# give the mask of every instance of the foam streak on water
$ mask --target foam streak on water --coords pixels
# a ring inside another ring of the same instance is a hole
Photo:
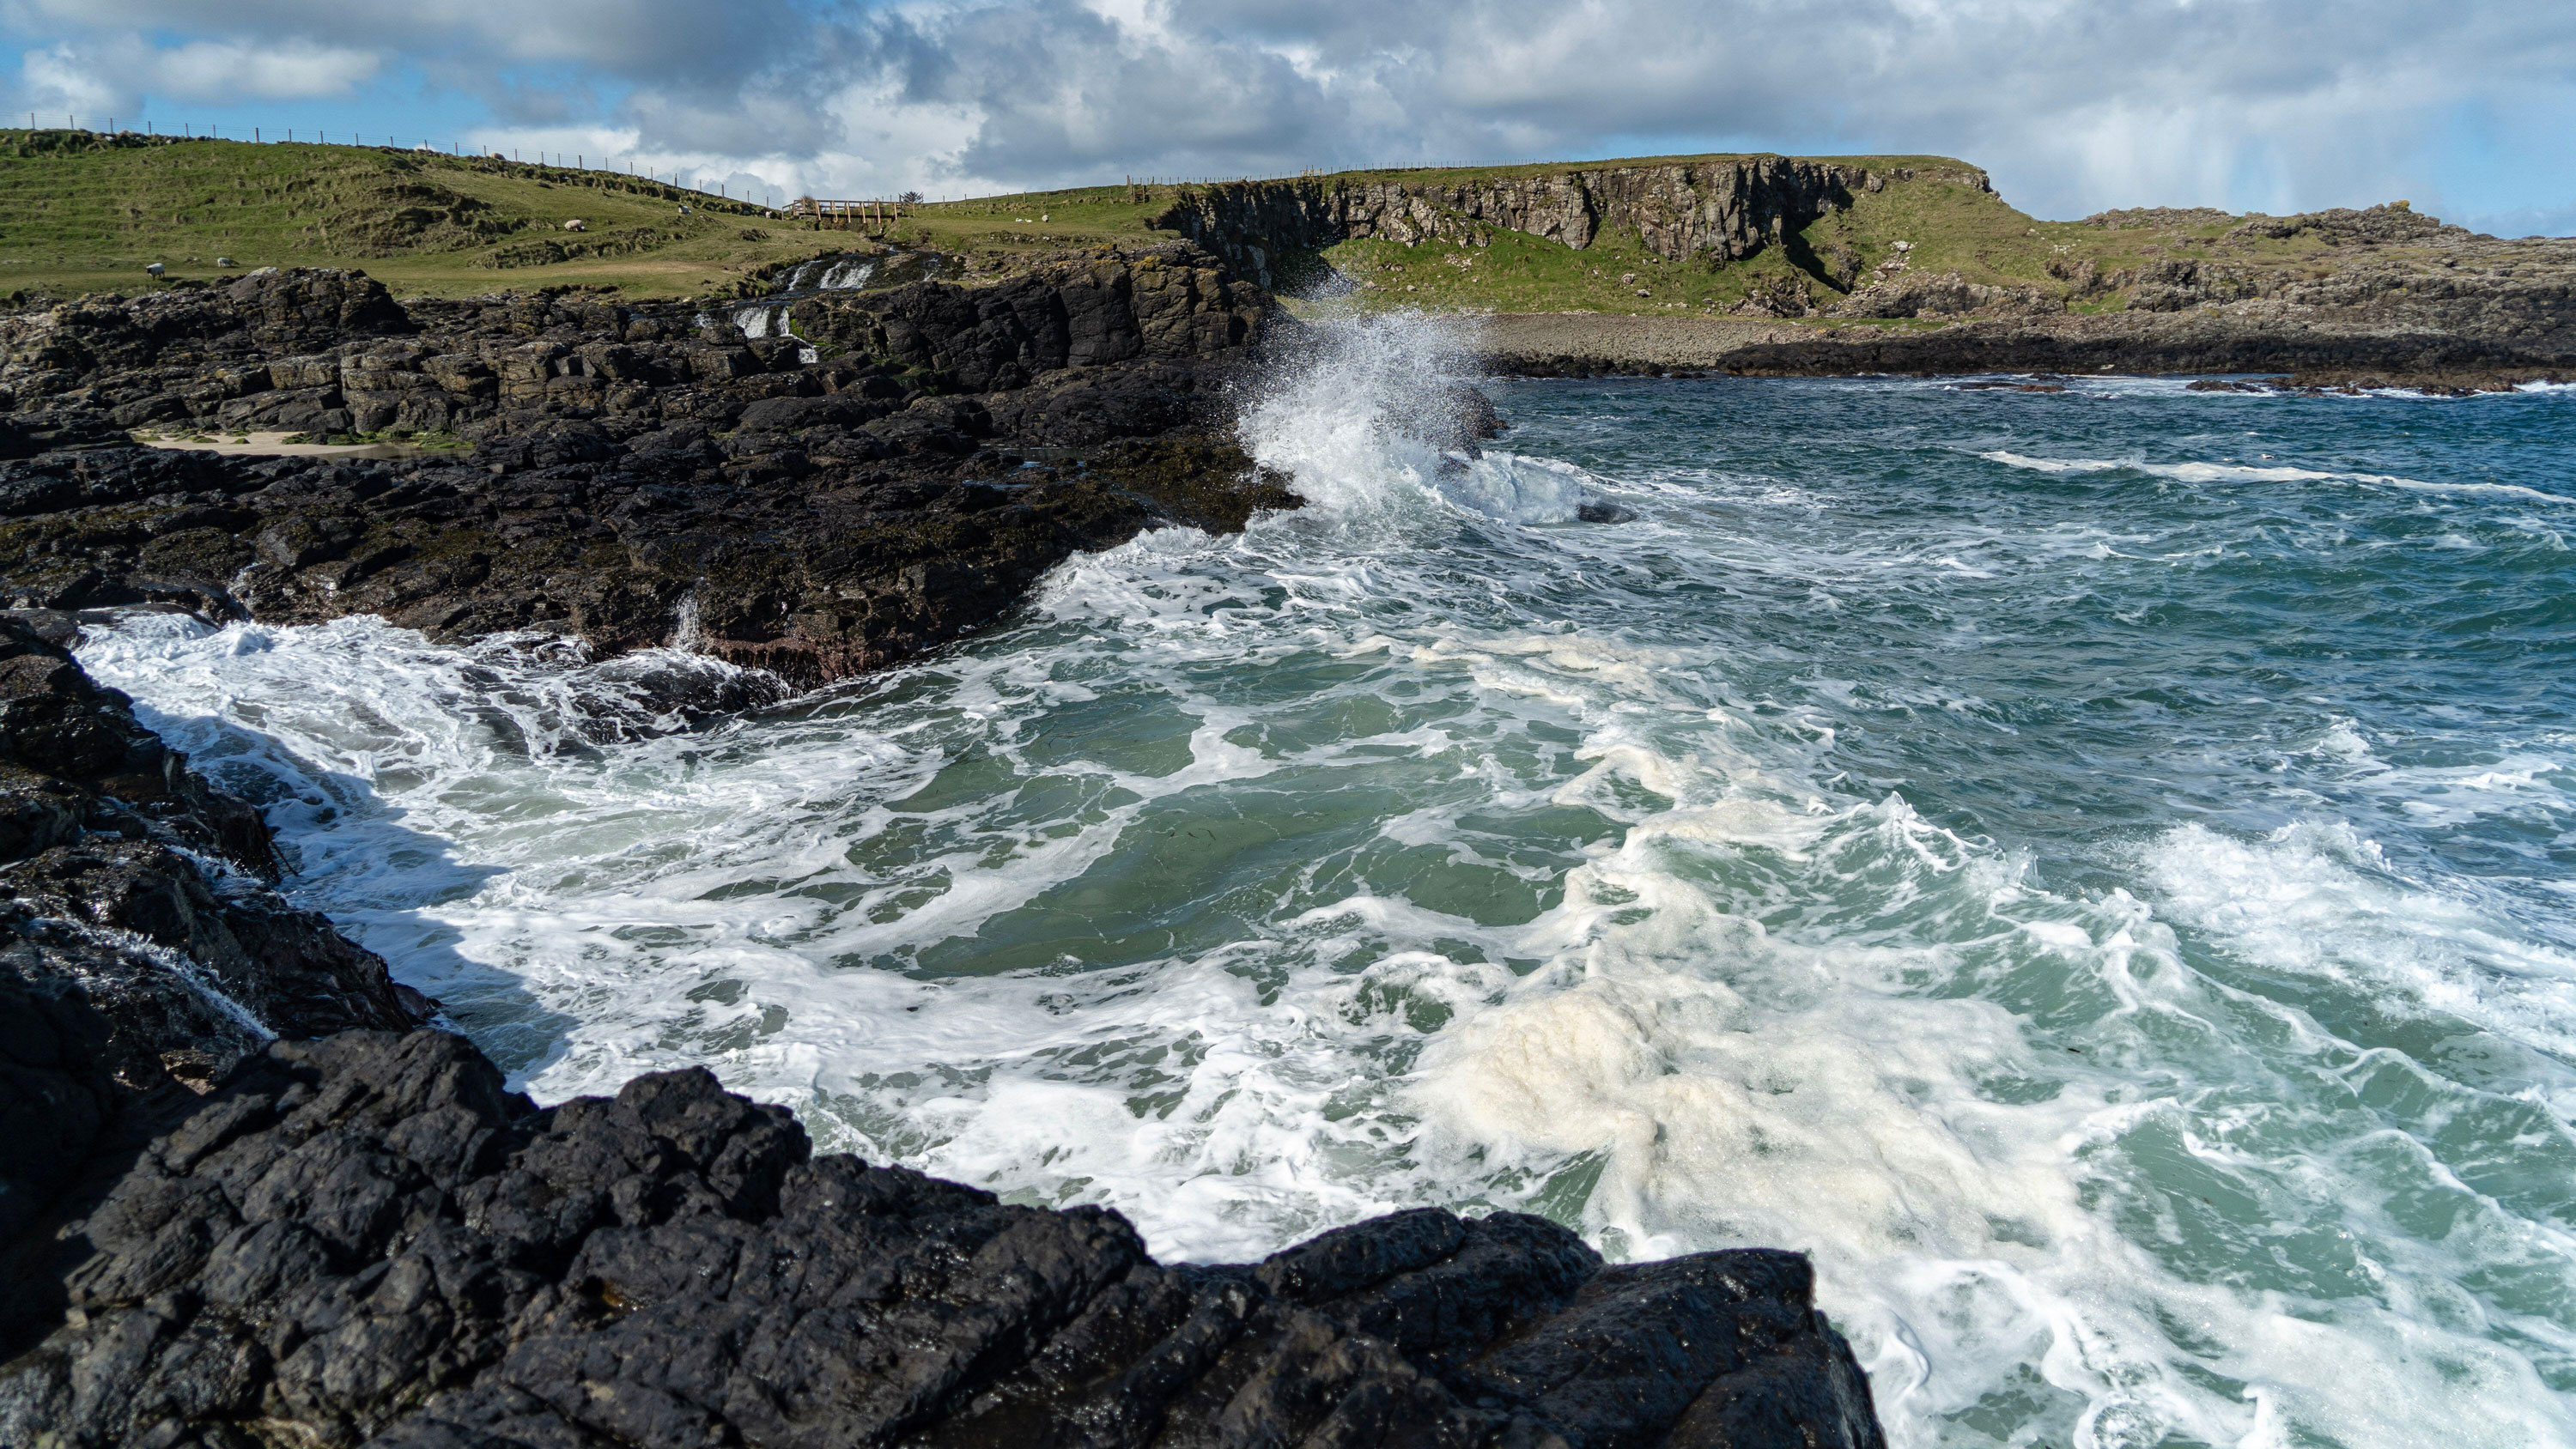
[[[706,1061],[735,1088],[798,1105],[829,1143],[991,1185],[1025,1202],[1113,1204],[1167,1257],[1243,1257],[1368,1213],[1422,1203],[1549,1212],[1619,1257],[1768,1242],[1809,1249],[1900,1445],[2522,1445],[2576,1437],[2576,1072],[2576,818],[2566,393],[2461,400],[2257,398],[2114,380],[2046,396],[1902,382],[1547,383],[1497,389],[1517,428],[1479,459],[1441,453],[1418,426],[1461,340],[1420,318],[1330,325],[1247,411],[1245,441],[1314,502],[1229,539],[1170,530],[1059,568],[1023,615],[953,654],[692,736],[643,731],[633,678],[680,655],[598,666],[528,640],[444,650],[378,624],[209,630],[149,617],[91,639],[83,658],[224,779],[262,794],[304,867],[295,889],[394,961],[544,1099],[610,1088],[641,1069]],[[1616,528],[1570,521],[1599,496],[1642,515]]]

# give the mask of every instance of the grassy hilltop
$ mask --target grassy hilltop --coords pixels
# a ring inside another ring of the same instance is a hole
[[[239,266],[354,266],[382,279],[398,294],[460,295],[561,285],[613,286],[634,297],[756,292],[759,277],[784,262],[872,245],[861,232],[817,232],[755,206],[615,173],[382,148],[100,136],[85,132],[0,130],[0,294],[61,295],[149,287],[144,265],[160,260],[172,279],[216,279],[218,256]],[[1634,231],[1609,227],[1585,250],[1494,227],[1483,246],[1350,239],[1299,262],[1315,278],[1318,260],[1354,284],[1360,305],[1668,315],[1726,313],[1781,287],[1812,286],[1828,255],[1865,285],[1901,255],[1911,277],[1954,275],[1966,285],[2046,292],[2079,313],[2127,306],[2123,291],[2093,280],[2222,249],[2231,265],[2321,277],[2336,267],[2334,243],[2313,233],[2249,234],[2238,218],[2212,210],[2115,213],[2081,222],[2039,222],[1974,183],[1972,167],[1936,156],[1823,158],[1885,174],[1909,174],[1814,222],[1792,241],[1731,264],[1657,259]],[[915,206],[898,224],[894,244],[969,258],[987,275],[1039,251],[1167,236],[1151,226],[1182,194],[1172,187],[1117,185]],[[1316,180],[1442,185],[1571,169],[1548,165],[1342,174]],[[1727,158],[1674,157],[1594,164],[1642,165]]]

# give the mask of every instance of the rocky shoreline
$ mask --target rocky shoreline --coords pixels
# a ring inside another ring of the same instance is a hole
[[[278,858],[256,810],[211,788],[69,657],[81,624],[136,607],[293,623],[371,612],[448,640],[525,630],[576,638],[604,657],[673,639],[801,685],[881,666],[991,620],[1057,560],[1169,521],[1222,530],[1297,499],[1228,441],[1226,398],[1269,322],[1269,301],[1186,245],[1072,257],[983,289],[932,282],[797,305],[798,337],[747,339],[727,323],[570,293],[403,307],[356,273],[283,273],[0,318],[0,1007],[0,1286],[0,1442],[76,1446],[1036,1445],[1877,1446],[1866,1376],[1814,1306],[1804,1258],[1758,1249],[1615,1266],[1545,1219],[1416,1211],[1351,1226],[1252,1265],[1158,1265],[1114,1212],[1013,1207],[977,1189],[813,1151],[791,1114],[726,1094],[704,1070],[643,1076],[615,1096],[537,1109],[376,958],[276,893]],[[409,439],[403,456],[258,458],[132,445],[128,428],[210,437],[257,429]],[[740,708],[759,675],[674,671],[639,683],[680,714]],[[1491,417],[1469,399],[1424,427],[1471,443]]]
[[[2300,387],[2359,386],[2491,390],[2527,383],[2576,381],[2576,338],[2544,350],[2507,347],[2409,318],[2368,321],[2213,313],[2113,313],[2094,316],[1966,319],[1904,330],[1871,324],[1808,326],[1745,318],[1660,318],[1589,314],[1503,314],[1476,318],[1481,352],[1496,373],[1531,377],[1704,374],[1752,376],[1955,375],[2018,373],[2153,375],[2295,373]]]
[[[61,610],[167,603],[209,617],[304,623],[369,612],[445,641],[529,629],[582,639],[601,657],[668,642],[685,629],[693,649],[808,685],[879,667],[991,620],[1055,562],[1167,522],[1236,529],[1253,510],[1297,505],[1281,480],[1259,475],[1226,432],[1225,396],[1267,321],[1269,301],[1184,244],[1071,257],[984,289],[929,282],[798,307],[806,336],[747,338],[728,321],[683,308],[633,308],[578,292],[401,306],[359,273],[266,273],[230,285],[80,302],[0,320],[0,604]],[[258,429],[426,443],[394,459],[252,458],[128,445],[133,428],[211,439]]]
[[[23,610],[0,628],[0,1132],[0,1443],[61,1446],[650,1446],[848,1444],[971,1446],[1876,1446],[1881,1442],[1864,1373],[1813,1303],[1810,1266],[1797,1254],[1749,1249],[1612,1267],[1569,1231],[1536,1216],[1413,1210],[1334,1231],[1253,1265],[1161,1265],[1115,1212],[1014,1207],[981,1190],[813,1149],[791,1113],[727,1094],[703,1068],[641,1076],[615,1095],[536,1108],[464,1037],[416,1026],[435,1009],[317,917],[276,896],[269,836],[250,807],[212,790],[64,652],[75,619]]]
[[[1611,234],[1631,235],[1650,262],[1715,269],[1776,250],[1791,268],[1724,312],[1611,311],[1483,312],[1481,352],[1495,371],[1532,376],[1701,373],[1771,376],[2017,372],[2152,374],[2312,372],[2485,386],[2576,376],[2576,238],[2496,238],[2444,223],[2403,203],[2275,217],[2151,209],[2110,212],[2059,228],[2043,275],[2020,283],[1969,278],[1986,254],[1953,238],[1935,247],[1899,239],[1873,268],[1827,224],[1892,187],[1948,188],[1983,205],[1984,245],[2042,247],[2031,219],[2004,211],[1984,174],[1952,163],[1893,168],[1757,157],[1551,170],[1465,179],[1228,183],[1190,194],[1159,220],[1257,275],[1315,270],[1299,261],[1341,241],[1380,239],[1473,267],[1476,253],[1515,233],[1583,252]],[[2128,261],[2098,262],[2087,250],[2117,240]]]

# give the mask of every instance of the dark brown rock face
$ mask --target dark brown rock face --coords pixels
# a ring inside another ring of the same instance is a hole
[[[371,612],[446,640],[521,628],[575,635],[605,654],[674,640],[808,684],[883,665],[992,620],[1054,563],[1165,521],[1238,528],[1252,509],[1295,506],[1296,498],[1223,440],[1226,380],[1257,338],[1269,304],[1184,242],[1135,252],[1087,254],[986,289],[925,282],[795,308],[804,336],[746,338],[728,323],[562,295],[395,307],[354,273],[289,273],[0,321],[0,380],[18,407],[1,430],[0,602],[61,610],[163,602],[214,616],[300,622]],[[120,428],[409,431],[473,445],[396,460],[236,458],[117,446]]]
[[[0,1441],[66,1445],[664,1446],[747,1445],[1102,1446],[1707,1446],[1860,1449],[1880,1443],[1866,1384],[1846,1346],[1813,1309],[1805,1259],[1756,1249],[1612,1268],[1566,1231],[1536,1217],[1413,1211],[1338,1230],[1253,1266],[1161,1266],[1116,1213],[1006,1207],[987,1193],[842,1156],[816,1157],[791,1115],[726,1094],[701,1070],[640,1077],[616,1095],[535,1111],[461,1038],[421,1031],[275,1045],[158,1141],[77,1226],[69,1319],[0,1374]]]

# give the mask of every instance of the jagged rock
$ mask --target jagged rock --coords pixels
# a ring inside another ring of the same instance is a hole
[[[320,915],[294,908],[269,887],[279,868],[267,828],[253,807],[213,789],[136,719],[126,695],[95,685],[65,649],[77,636],[77,622],[58,613],[0,613],[0,923],[0,946],[28,982],[49,974],[73,980],[117,1022],[119,1058],[181,1066],[199,1084],[210,1082],[270,1035],[312,1036],[357,1027],[403,1027],[429,1018],[431,1003],[391,980],[381,959],[349,943]],[[161,1073],[118,1069],[135,1086],[150,1086]]]
[[[0,801],[21,802],[59,822],[0,837],[0,862],[19,861],[98,832],[138,840],[162,833],[178,844],[235,862],[244,870],[274,874],[275,862],[267,831],[252,808],[208,788],[178,755],[135,720],[127,696],[95,685],[67,652],[78,636],[75,622],[59,614],[0,614]]]
[[[933,281],[872,293],[818,295],[797,304],[790,313],[803,336],[834,341],[882,359],[933,373],[974,394],[1025,387],[1040,373],[1141,360],[1160,362],[1220,362],[1240,354],[1260,333],[1270,304],[1259,291],[1232,280],[1192,247],[1177,245],[1132,252],[1107,250],[977,288]]]
[[[221,292],[255,339],[268,346],[291,346],[310,339],[336,342],[349,335],[410,332],[411,320],[380,284],[362,273],[303,268],[282,271],[265,267],[224,287]]]
[[[291,271],[264,269],[218,288],[177,286],[129,299],[113,294],[88,297],[39,312],[0,317],[0,380],[24,398],[70,391],[99,369],[130,369],[166,365],[190,367],[260,351],[291,351],[341,342],[349,337],[409,330],[410,320],[381,285],[359,272],[299,268]],[[157,420],[147,409],[118,420],[122,427]],[[128,408],[158,393],[116,400]],[[180,416],[193,410],[178,401]]]
[[[808,684],[883,665],[991,620],[1072,551],[1110,546],[1161,520],[1238,527],[1253,508],[1295,506],[1297,499],[1221,441],[1224,381],[1258,338],[1270,304],[1186,242],[1081,253],[983,289],[929,281],[798,305],[811,338],[841,354],[808,363],[796,337],[751,338],[566,293],[395,307],[354,273],[259,273],[223,289],[88,303],[0,323],[8,373],[45,407],[11,416],[0,457],[0,603],[63,610],[167,603],[205,615],[299,622],[372,612],[444,639],[531,628],[580,637],[603,657],[672,640],[686,603],[700,650]],[[473,447],[398,461],[230,458],[119,446],[115,420],[175,411],[201,426],[337,432],[354,427],[445,429]],[[1191,439],[1146,468],[1099,469],[1061,452],[1153,437]]]
[[[0,1349],[62,1302],[50,1230],[83,1179],[108,1174],[193,1091],[205,1090],[275,1035],[306,1037],[357,1027],[404,1028],[429,1019],[435,1004],[390,979],[383,961],[342,938],[324,917],[294,908],[268,885],[277,867],[267,830],[252,807],[212,789],[135,719],[123,694],[96,686],[67,654],[79,625],[65,614],[0,614],[0,1142],[0,1276],[13,1284],[0,1298]]]
[[[1752,1249],[1610,1268],[1567,1231],[1536,1217],[1415,1211],[1340,1229],[1252,1266],[1161,1266],[1115,1212],[1008,1207],[985,1192],[840,1155],[816,1158],[791,1115],[726,1094],[703,1069],[642,1076],[616,1094],[537,1111],[460,1037],[362,1032],[266,1049],[180,1126],[155,1140],[77,1225],[65,1321],[0,1375],[0,1441],[62,1445],[294,1443],[412,1449],[706,1445],[1145,1446],[1364,1445],[1859,1449],[1880,1443],[1866,1382],[1844,1343],[1812,1308],[1809,1268],[1801,1256]]]

